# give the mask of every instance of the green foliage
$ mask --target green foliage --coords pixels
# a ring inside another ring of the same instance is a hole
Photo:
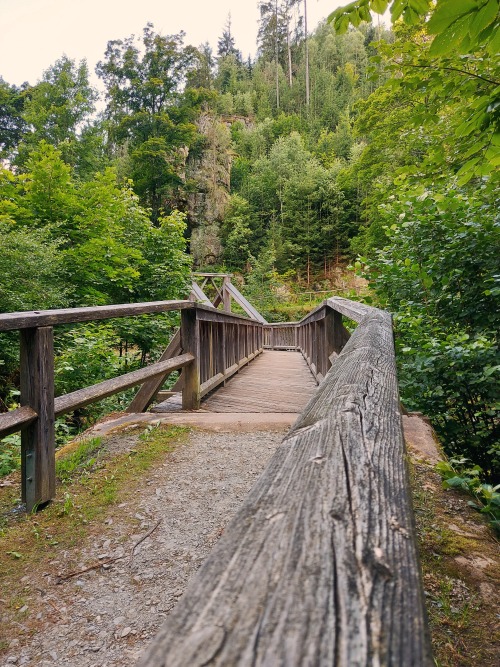
[[[444,191],[426,190],[419,195],[406,191],[381,210],[389,243],[372,257],[368,274],[382,305],[395,312],[402,398],[411,407],[422,411],[430,417],[451,454],[464,454],[481,465],[490,477],[499,474],[498,421],[499,412],[498,375],[498,332],[500,328],[498,301],[498,258],[500,247],[500,224],[496,203],[490,201],[486,191],[471,194],[451,187]]]
[[[19,87],[10,85],[0,77],[0,158],[10,158],[14,155],[17,148],[27,130],[27,125],[22,114],[26,97],[26,85]]]
[[[0,442],[0,477],[7,475],[14,471],[19,469],[21,465],[20,444],[20,435],[14,434],[3,438]]]
[[[499,50],[500,4],[498,0],[437,0],[435,7],[431,7],[429,0],[356,0],[336,10],[329,16],[328,21],[333,23],[336,30],[340,33],[346,32],[349,25],[357,26],[363,21],[372,22],[371,11],[382,15],[390,5],[392,22],[396,22],[400,17],[410,26],[418,24],[422,18],[430,14],[427,31],[435,37],[431,45],[431,55],[441,55],[455,52],[461,54],[477,50],[483,44],[489,55],[494,56]]]
[[[273,242],[270,238],[261,251],[258,258],[251,256],[249,259],[249,269],[246,276],[245,284],[241,286],[241,290],[245,297],[253,304],[266,320],[271,322],[280,320],[281,318],[277,316],[281,306],[286,300],[286,294],[279,294],[283,284],[282,278],[275,269],[276,256]]]
[[[173,208],[168,205],[183,182],[180,175],[184,162],[183,150],[197,139],[197,131],[193,121],[207,97],[207,92],[202,89],[183,89],[184,80],[190,71],[196,67],[196,51],[191,47],[183,47],[184,32],[177,35],[164,36],[155,33],[151,23],[144,28],[141,49],[134,42],[134,37],[108,42],[104,60],[98,63],[97,72],[106,86],[108,103],[106,114],[110,121],[110,130],[114,140],[126,146],[129,154],[130,174],[142,203],[151,208],[153,222],[158,221],[161,211]]]
[[[251,253],[250,244],[252,235],[251,222],[251,218],[252,214],[249,202],[238,194],[233,194],[230,199],[221,229],[221,240],[223,244],[223,259],[231,269],[242,269],[250,258]]]
[[[82,167],[82,173],[86,173],[83,164],[89,157],[88,153],[96,146],[85,141],[90,136],[83,131],[89,126],[98,95],[89,82],[89,74],[86,62],[82,60],[78,65],[72,60],[64,56],[43,73],[42,80],[30,89],[26,95],[22,116],[30,131],[25,133],[15,162],[24,168],[32,150],[37,147],[40,141],[44,141],[59,149],[65,162],[75,167]]]
[[[494,487],[489,484],[482,482],[483,471],[480,466],[474,465],[468,458],[460,457],[438,463],[435,468],[443,479],[443,488],[448,489],[457,489],[474,495],[475,501],[470,501],[469,505],[486,515],[490,526],[500,533],[500,484]]]
[[[102,438],[94,438],[87,440],[83,440],[77,444],[76,448],[68,454],[60,457],[56,460],[56,476],[61,483],[65,484],[69,484],[78,476],[89,473],[93,468],[97,462],[99,454],[103,447]]]

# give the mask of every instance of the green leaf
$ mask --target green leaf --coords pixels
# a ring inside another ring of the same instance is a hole
[[[457,173],[457,176],[460,176],[467,172],[471,171],[472,168],[478,163],[480,159],[479,157],[475,157],[468,161],[461,167]]]
[[[473,0],[438,0],[436,8],[427,25],[427,31],[431,34],[439,35],[461,17],[477,9],[477,3]]]
[[[467,479],[463,477],[456,476],[443,480],[443,488],[456,488],[467,489]]]
[[[425,15],[428,11],[429,7],[428,6],[429,4],[427,0],[409,0],[409,4],[412,9],[416,12],[421,15]]]
[[[389,0],[372,0],[371,3],[371,9],[377,13],[379,14],[383,14],[386,10],[388,6],[389,2]]]
[[[500,51],[500,29],[496,29],[498,30],[494,31],[491,40],[487,44],[486,48],[487,52],[491,55],[497,55]]]
[[[483,30],[493,22],[498,13],[499,7],[498,0],[489,0],[476,14],[471,23],[469,33],[472,39],[476,39],[481,32]]]
[[[449,53],[460,45],[465,36],[467,35],[469,27],[469,16],[464,16],[453,23],[435,37],[429,50],[429,55],[443,55]]]
[[[391,18],[393,23],[401,16],[406,6],[404,0],[394,0],[393,4],[391,6]]]

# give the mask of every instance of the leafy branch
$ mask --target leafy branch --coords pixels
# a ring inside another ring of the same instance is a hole
[[[499,494],[500,484],[494,486],[480,482],[483,471],[481,467],[477,465],[470,466],[470,460],[464,457],[459,459],[454,458],[438,463],[435,467],[436,471],[440,474],[443,479],[443,487],[446,489],[453,488],[461,490],[471,494],[475,499],[475,501],[469,501],[468,505],[489,516],[488,524],[498,533],[500,533],[500,492]]]
[[[401,63],[403,67],[423,68],[426,69],[431,69],[435,71],[440,71],[444,70],[448,71],[452,71],[476,78],[495,86],[500,86],[500,81],[496,81],[474,73],[467,70],[463,70],[459,68],[448,66],[439,66],[428,64]]]

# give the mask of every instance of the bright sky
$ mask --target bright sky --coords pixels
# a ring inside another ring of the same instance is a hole
[[[186,34],[185,42],[198,46],[208,40],[216,53],[217,42],[230,11],[232,21],[232,33],[244,57],[255,53],[258,16],[258,0],[11,0],[0,0],[0,76],[9,83],[19,85],[25,81],[34,84],[48,67],[64,54],[75,60],[87,59],[91,72],[103,56],[108,40],[124,38],[132,34],[140,35],[144,26],[149,20],[161,34],[174,34],[184,30]],[[348,4],[349,0],[308,0],[308,30],[312,31],[319,21],[340,5]]]

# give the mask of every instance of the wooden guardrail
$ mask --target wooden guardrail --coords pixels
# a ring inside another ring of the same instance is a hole
[[[169,374],[174,370],[183,369],[183,408],[198,409],[201,397],[225,381],[262,351],[262,323],[189,301],[165,301],[148,303],[0,314],[0,331],[21,330],[20,359],[21,408],[0,415],[0,437],[21,430],[21,463],[22,499],[29,511],[55,497],[55,418],[139,384],[143,385],[128,410],[137,412],[145,410]],[[181,328],[159,361],[146,367],[58,397],[54,397],[54,361],[53,326],[65,324],[172,311],[181,310]]]
[[[331,364],[315,394],[186,591],[139,663],[140,667],[262,666],[301,667],[305,665],[345,667],[429,667],[433,664],[415,538],[399,403],[391,318],[389,313],[334,297],[297,325],[297,343],[320,374]],[[346,343],[339,319],[343,315],[359,323]]]
[[[325,301],[298,322],[268,324],[264,325],[264,349],[283,350],[300,350],[317,381],[321,382],[331,366],[332,358],[340,353],[350,336],[342,321],[342,313],[337,310],[336,306],[347,300],[336,297]]]

